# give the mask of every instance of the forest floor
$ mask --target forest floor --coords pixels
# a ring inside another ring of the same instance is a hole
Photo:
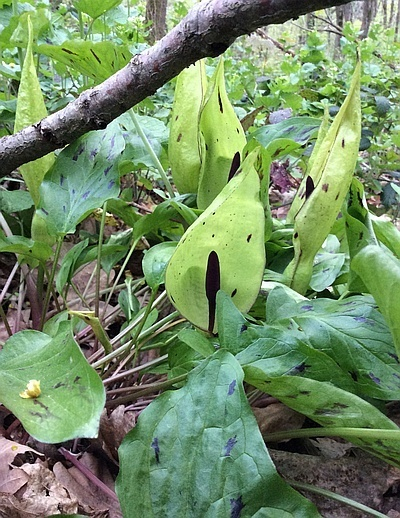
[[[38,518],[59,514],[80,514],[97,518],[118,518],[122,516],[114,489],[118,468],[118,448],[127,432],[134,427],[140,414],[153,399],[149,397],[137,400],[132,404],[106,408],[102,414],[98,438],[77,440],[62,444],[53,445],[40,443],[27,434],[18,419],[0,404],[0,518]],[[268,435],[272,433],[314,426],[302,416],[271,397],[261,394],[252,407],[270,454],[279,473],[287,480],[314,485],[351,499],[375,509],[392,518],[400,518],[400,470],[366,453],[341,439],[327,438],[299,439],[273,444],[268,444]],[[326,518],[360,518],[369,515],[332,499],[302,489],[303,494],[316,504],[322,516]],[[30,328],[30,308],[28,304],[19,311],[16,304],[7,304],[6,312],[9,324],[14,331]],[[0,286],[4,287],[15,264],[15,257],[11,254],[0,254]],[[386,407],[387,415],[400,426],[400,402],[391,402]],[[73,279],[77,285],[86,286],[92,266],[88,265]],[[16,278],[7,288],[12,301],[18,291],[18,282]],[[0,343],[5,342],[8,336],[4,325],[0,322]],[[96,344],[85,342],[85,355],[89,356]],[[131,268],[140,267],[140,257]],[[285,216],[282,210],[277,216]]]

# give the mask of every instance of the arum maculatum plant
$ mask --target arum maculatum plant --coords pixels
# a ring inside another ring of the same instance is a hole
[[[185,70],[178,76],[171,119],[169,146],[169,156],[172,176],[177,189],[181,194],[190,192],[197,193],[197,202],[199,209],[204,210],[222,190],[228,181],[234,156],[237,170],[246,140],[242,127],[228,98],[225,86],[223,59],[221,58],[207,88],[207,81],[204,62],[200,61]]]
[[[205,82],[204,64],[198,64],[185,72],[178,80],[171,127],[170,152],[174,181],[185,189],[197,187],[197,204],[204,212],[190,227],[180,241],[166,271],[166,290],[173,304],[187,319],[198,327],[216,334],[215,313],[216,292],[220,289],[229,294],[239,310],[246,313],[254,303],[262,281],[265,265],[264,243],[270,236],[271,220],[268,198],[269,170],[276,148],[275,142],[263,149],[251,142],[245,147],[243,131],[226,94],[221,59],[202,100]],[[309,163],[309,168],[294,200],[287,220],[294,223],[293,238],[294,256],[284,273],[284,282],[302,295],[307,291],[312,276],[314,259],[331,230],[351,185],[357,158],[361,133],[360,80],[361,64],[358,60],[348,95],[331,126],[326,113]],[[188,128],[186,133],[181,120],[189,116]],[[195,109],[190,110],[187,105],[192,97]]]
[[[348,95],[329,130],[326,121],[322,123],[315,148],[310,158],[309,169],[304,178],[291,207],[288,220],[294,222],[293,244],[294,248],[294,257],[285,272],[288,285],[296,291],[303,294],[307,291],[312,275],[314,258],[324,242],[333,226],[351,185],[358,155],[361,131],[360,79],[361,64],[358,60]]]
[[[189,228],[180,241],[167,267],[165,281],[167,292],[173,304],[186,318],[198,327],[211,333],[216,333],[216,295],[220,289],[229,294],[237,307],[243,312],[247,312],[253,304],[258,294],[263,276],[265,264],[264,227],[265,218],[263,206],[260,197],[260,179],[257,167],[260,163],[260,148],[252,151],[246,158],[234,176],[197,220]]]

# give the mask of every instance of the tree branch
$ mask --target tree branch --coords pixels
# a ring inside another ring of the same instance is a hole
[[[195,6],[183,20],[168,34],[154,46],[141,54],[135,55],[127,65],[101,84],[84,92],[74,101],[61,110],[11,136],[0,138],[0,178],[8,174],[22,164],[39,158],[50,152],[63,147],[89,131],[103,128],[114,119],[147,97],[155,93],[157,89],[177,75],[183,69],[203,57],[215,57],[223,53],[239,36],[253,32],[258,28],[272,24],[278,24],[312,11],[348,3],[351,0],[205,0]]]

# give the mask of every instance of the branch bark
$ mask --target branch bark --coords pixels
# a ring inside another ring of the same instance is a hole
[[[258,28],[272,24],[279,24],[308,12],[349,3],[350,0],[205,0],[196,5],[183,20],[158,43],[141,54],[133,56],[128,65],[99,85],[84,92],[74,101],[61,110],[11,136],[0,138],[0,178],[8,174],[22,164],[34,160],[68,144],[89,131],[102,129],[114,119],[147,97],[155,93],[157,89],[177,75],[183,69],[203,57],[215,57],[223,53],[239,36],[253,32]]]

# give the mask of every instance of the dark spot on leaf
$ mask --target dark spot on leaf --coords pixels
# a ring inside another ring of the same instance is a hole
[[[94,57],[98,62],[100,64],[101,64],[101,60],[100,59],[92,49],[90,49],[90,51]]]
[[[202,221],[202,225],[205,225],[206,224],[205,220],[203,223]]]
[[[392,373],[393,377],[397,378],[395,379],[400,379],[400,375],[399,375],[396,373]]]
[[[325,192],[327,192],[329,187],[329,184],[323,184],[322,186],[322,190]]]
[[[107,166],[104,171],[104,176],[108,176],[107,175],[112,168],[113,167],[112,164],[108,166]]]
[[[358,375],[356,371],[349,371],[349,373],[353,380],[357,382],[358,380]]]
[[[68,50],[70,49],[64,48],[62,46],[61,50],[68,54],[74,55],[78,56],[78,54],[73,52],[74,51]]]
[[[367,320],[367,318],[362,316],[356,316],[358,317],[354,317],[354,319],[356,322],[365,323]]]
[[[72,160],[77,161],[79,156],[84,152],[85,148],[84,144],[83,146],[82,144],[77,150],[75,154],[73,155]]]
[[[308,395],[312,392],[306,390],[302,390],[298,392],[302,395]]]
[[[236,435],[233,437],[228,439],[228,440],[225,446],[224,447],[224,456],[230,456],[230,454],[234,446],[236,445],[237,441],[237,437]]]
[[[249,234],[247,237],[246,241],[249,243],[252,237],[252,234]]]
[[[153,448],[155,455],[156,463],[159,464],[160,462],[160,457],[159,459],[160,451],[158,442],[158,438],[156,437],[152,440],[151,447]]]
[[[302,305],[300,309],[304,311],[313,311],[314,309],[312,305],[308,304],[307,304],[303,306]]]
[[[236,295],[237,291],[236,287],[232,292],[231,295],[231,297],[234,297]]]
[[[77,383],[81,378],[80,376],[76,376],[74,379],[73,383]]]
[[[308,368],[312,366],[308,365],[304,362],[303,362],[299,364],[290,369],[287,373],[287,375],[297,375],[298,373],[302,373]]]
[[[94,148],[96,149],[93,149],[90,153],[90,158],[94,159],[98,153],[98,149]]]
[[[86,200],[89,196],[90,195],[90,191],[86,191],[82,196],[82,199]]]
[[[108,183],[107,188],[110,189],[115,185],[115,181],[113,180],[112,180]]]
[[[60,186],[63,186],[64,181],[65,177],[62,175],[60,175]]]
[[[49,408],[39,400],[38,399],[34,399],[33,402],[34,405],[38,405],[42,408],[47,411],[49,411]]]
[[[397,355],[393,353],[388,353],[391,358],[396,359],[394,360],[398,363],[400,363],[399,359]]]
[[[311,177],[312,176],[308,176],[306,180],[305,194],[305,198],[308,199],[310,195],[311,195],[315,188],[313,180]]]
[[[229,384],[228,393],[227,395],[229,396],[233,394],[236,386],[236,380],[234,380]]]
[[[65,384],[61,382],[59,382],[51,388],[55,389],[65,386]]]
[[[333,408],[345,409],[350,407],[349,406],[345,404],[337,402],[336,401],[333,405]]]
[[[239,169],[240,165],[240,153],[238,152],[236,152],[233,158],[228,176],[228,182],[233,178]]]
[[[45,417],[44,415],[39,412],[35,412],[31,411],[28,413],[34,417],[38,417],[41,418],[41,419]]]
[[[294,238],[297,239],[298,237],[298,232],[295,232],[294,234]]]
[[[338,193],[335,198],[335,202],[339,197],[340,195],[340,193]]]
[[[41,208],[41,210],[47,217],[49,215],[48,211],[43,208]]]
[[[217,293],[220,289],[220,265],[218,255],[215,251],[211,251],[208,257],[207,267],[206,271],[205,286],[206,295],[208,302],[209,312],[209,316],[208,331],[212,334],[215,322],[216,306],[216,297]]]
[[[374,383],[378,384],[382,383],[381,382],[380,378],[376,377],[371,371],[369,374],[369,376]]]
[[[177,138],[177,142],[181,142],[180,141],[182,137],[182,133],[180,133]]]
[[[63,205],[63,210],[64,214],[66,211],[66,207],[67,206]]]
[[[363,238],[363,232],[360,232],[359,235],[359,240],[361,241]]]
[[[215,234],[211,234],[213,235],[210,237],[214,238],[215,236]]]
[[[224,113],[222,101],[219,88],[218,89],[218,98],[219,108],[221,113]]]
[[[343,149],[345,146],[345,140],[343,137],[342,142],[341,144]]]
[[[242,324],[240,331],[240,333],[242,333],[248,329],[247,325],[246,324]]]
[[[231,510],[230,514],[230,518],[240,518],[241,512],[245,506],[242,501],[242,496],[239,496],[239,498],[235,499],[234,498],[230,499],[230,506]]]
[[[206,151],[208,151],[208,146],[206,143],[205,146]]]

